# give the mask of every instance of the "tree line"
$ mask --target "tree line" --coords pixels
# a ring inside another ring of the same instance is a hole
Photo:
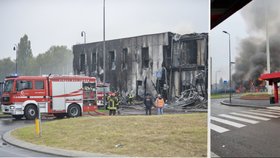
[[[65,46],[52,46],[44,53],[38,55],[38,56],[34,57],[32,53],[31,44],[30,40],[28,40],[28,36],[24,35],[20,40],[20,41],[15,47],[16,52],[17,56],[17,60],[13,60],[9,57],[0,60],[0,81],[3,81],[5,77],[16,73],[16,62],[17,64],[17,75],[33,75],[37,76],[38,75],[58,74],[68,74],[72,73],[73,69],[72,65],[73,59],[73,55],[72,51]]]

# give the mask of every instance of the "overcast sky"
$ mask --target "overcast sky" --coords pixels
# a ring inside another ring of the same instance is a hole
[[[81,35],[81,31],[85,31],[87,35],[87,42],[101,41],[103,38],[102,34],[103,22],[103,0],[13,0],[1,0],[0,3],[0,58],[10,57],[15,60],[15,53],[12,49],[14,45],[19,43],[20,38],[26,33],[31,41],[31,46],[34,56],[45,52],[53,45],[65,45],[72,50],[72,45],[83,42]],[[169,31],[182,34],[196,32],[208,32],[209,21],[208,17],[209,9],[208,0],[118,0],[106,0],[106,39],[113,39],[147,34],[164,32]]]
[[[227,31],[231,36],[231,58],[232,62],[234,62],[236,57],[239,55],[239,44],[242,39],[247,37],[248,36],[246,23],[245,22],[241,14],[242,9],[247,9],[248,5],[252,5],[250,3],[246,6],[245,6],[240,10],[234,14],[214,28],[215,29],[210,30],[210,55],[212,58],[212,83],[216,83],[216,74],[217,72],[217,77],[218,83],[221,76],[224,80],[228,80],[229,78],[229,37],[227,34],[223,33],[223,31]],[[232,75],[234,72],[234,64],[232,67]]]

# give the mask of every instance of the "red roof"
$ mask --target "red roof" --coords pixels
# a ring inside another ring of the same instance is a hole
[[[268,80],[275,81],[280,80],[280,72],[272,72],[274,73],[261,74],[260,79],[264,80]]]

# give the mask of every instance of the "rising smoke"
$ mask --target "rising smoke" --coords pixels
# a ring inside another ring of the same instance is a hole
[[[242,11],[242,15],[246,24],[247,24],[248,28],[249,37],[241,40],[239,47],[239,57],[236,58],[235,70],[235,74],[233,74],[233,80],[236,86],[245,85],[248,81],[252,81],[256,84],[260,83],[258,80],[259,76],[266,71],[267,67],[266,62],[266,28],[265,17],[267,17],[269,32],[270,49],[271,65],[271,72],[280,71],[280,10],[279,8],[280,4],[280,0],[254,0],[244,9]],[[265,12],[267,12],[267,16],[265,16]]]

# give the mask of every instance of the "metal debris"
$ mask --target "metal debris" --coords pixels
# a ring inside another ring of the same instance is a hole
[[[124,146],[123,144],[116,144],[115,146],[116,148],[120,148]]]

